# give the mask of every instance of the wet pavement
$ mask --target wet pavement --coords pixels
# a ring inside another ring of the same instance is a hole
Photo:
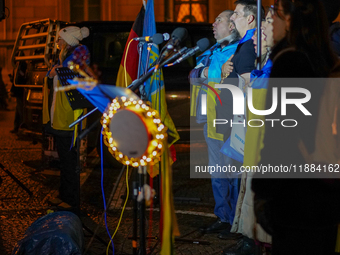
[[[0,255],[10,255],[14,246],[23,236],[27,228],[36,220],[46,214],[48,210],[56,210],[56,208],[48,205],[47,201],[57,193],[59,180],[59,170],[52,164],[46,164],[46,158],[42,159],[42,145],[40,140],[21,130],[16,135],[9,132],[13,128],[14,112],[14,106],[11,111],[0,111],[0,163],[32,192],[31,196],[21,187],[4,171],[0,170],[2,181],[0,188]],[[217,234],[203,235],[197,230],[200,226],[209,224],[216,219],[213,213],[214,203],[210,179],[190,179],[189,166],[190,157],[188,145],[177,145],[177,160],[173,166],[173,191],[175,199],[175,209],[181,235],[175,242],[175,254],[221,254],[222,250],[235,244],[237,240],[221,240],[217,238]],[[97,235],[104,241],[105,245],[96,238],[92,238],[92,234],[84,229],[86,254],[105,254],[109,238],[104,224],[101,220],[103,212],[103,203],[100,180],[101,176],[100,159],[94,150],[87,158],[85,167],[81,175],[81,219],[85,226],[94,231],[97,230]],[[115,183],[120,182],[113,196],[112,204],[108,205],[107,222],[111,234],[115,231],[126,195],[125,171],[122,180],[117,179],[121,169],[105,166],[104,171],[104,190],[107,200],[111,193]],[[119,228],[113,239],[116,254],[132,254],[132,246],[130,237],[132,236],[132,220],[133,212],[131,199],[129,199]],[[146,232],[150,237],[147,241],[147,247],[154,254],[159,254],[160,250],[159,233],[159,210],[157,204],[152,212],[152,220],[150,221],[150,208],[146,212]],[[135,177],[130,176],[130,181]]]

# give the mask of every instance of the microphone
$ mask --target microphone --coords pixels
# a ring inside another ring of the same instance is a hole
[[[169,58],[164,61],[164,62],[159,65],[159,68],[161,68],[165,65],[176,59],[186,52],[188,48],[186,47],[184,47],[179,50],[178,51],[178,52],[174,54]],[[154,61],[150,67],[149,66],[149,70],[151,70],[151,68],[155,66],[157,61]]]
[[[128,87],[129,88],[133,91],[134,91],[150,77],[151,77],[152,74],[157,71],[158,68],[160,68],[166,64],[164,63],[167,63],[171,61],[180,55],[184,52],[187,51],[187,53],[182,56],[182,57],[187,54],[192,50],[191,48],[188,52],[186,47],[181,48],[178,52],[162,63],[159,64],[154,67],[150,68],[147,73],[132,82]],[[204,50],[209,47],[209,41],[207,38],[203,38],[197,42],[197,45],[201,45],[202,44],[202,48],[198,47],[200,46],[197,46],[193,49],[196,49],[192,55],[197,51],[200,49],[203,51]],[[205,46],[205,48],[203,48],[204,44]],[[189,57],[188,55],[186,58]]]
[[[163,43],[163,41],[165,41],[169,40],[170,36],[168,33],[160,34],[162,33],[157,33],[152,36],[138,37],[133,39],[133,40],[143,42],[153,43],[158,45],[159,44]]]
[[[203,38],[198,41],[196,46],[195,47],[190,49],[183,55],[173,63],[173,65],[177,64],[188,58],[192,56],[198,51],[203,51],[207,50],[210,44],[208,39],[207,38]]]
[[[171,35],[171,40],[170,38],[169,42],[162,48],[165,49],[160,57],[160,60],[163,59],[168,56],[170,52],[172,52],[175,47],[176,47],[183,41],[187,38],[188,33],[187,29],[180,27],[179,27],[175,29]]]

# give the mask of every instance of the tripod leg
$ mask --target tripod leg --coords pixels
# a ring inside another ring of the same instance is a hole
[[[100,241],[100,242],[106,246],[107,246],[108,243],[101,238],[89,228],[86,226],[86,225],[82,224],[83,228],[87,231],[92,235],[96,237],[96,239]]]
[[[133,184],[133,238],[132,236],[133,255],[137,255],[137,234],[138,228],[137,224],[138,218],[137,220],[138,206],[137,200],[138,192],[138,185],[136,181],[134,181]]]
[[[143,198],[139,204],[140,214],[140,219],[139,217],[140,225],[140,254],[145,255],[146,255],[146,246],[145,227],[145,194],[143,194]],[[140,192],[144,192],[144,183],[145,183],[144,179],[146,175],[146,167],[144,166],[140,166],[138,170],[139,178]]]
[[[80,143],[81,141],[79,137],[76,139],[77,151],[77,162],[76,171],[77,179],[76,177],[77,182],[76,187],[77,185],[76,200],[76,213],[80,218],[80,191],[81,193],[80,186],[80,173],[81,169],[80,162]],[[78,125],[78,133],[79,135],[81,131],[80,126],[81,125]]]
[[[2,168],[5,173],[9,176],[23,189],[28,193],[31,198],[33,195],[33,193],[19,180],[8,170],[0,163],[0,168]]]

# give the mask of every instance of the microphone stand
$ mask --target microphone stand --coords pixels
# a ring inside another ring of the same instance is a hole
[[[145,182],[146,170],[146,166],[140,166],[137,171],[138,175],[135,177],[139,179],[133,182],[133,235],[133,254],[135,255],[138,253],[142,255],[147,255],[146,251],[145,220],[145,206],[144,191],[143,187]],[[144,42],[141,42],[138,44],[139,56],[138,72],[137,75],[138,79],[137,79],[128,87],[133,91],[139,89],[141,95],[141,99],[144,101],[146,100],[145,89],[143,85],[146,80],[151,76],[153,72],[147,72],[147,67],[149,62],[150,52],[152,46],[152,42],[147,44],[147,49],[146,64],[143,75],[141,75],[142,57]],[[139,231],[140,235],[139,242],[139,251],[137,251],[138,227],[137,225],[138,219],[138,210],[139,212]],[[143,192],[143,197],[142,201],[138,202],[137,197],[139,192]]]
[[[137,198],[137,181],[133,183],[133,199],[134,197],[133,210],[134,214],[133,219],[133,231],[132,236],[133,250],[133,254],[136,255],[138,251],[137,250],[137,217],[136,212],[138,211],[136,207],[138,206],[140,210],[140,247],[139,251],[142,255],[146,254],[146,240],[153,237],[146,237],[145,232],[145,202],[144,198],[139,204],[136,200]],[[134,91],[148,79],[153,75],[155,71],[155,67],[151,67],[149,70],[137,79],[132,82],[128,87],[130,90]],[[142,179],[146,174],[146,167],[140,167],[138,171],[139,180],[139,184],[138,191],[142,192],[141,188],[144,185],[140,183],[146,180]],[[210,245],[210,243],[199,240],[188,239],[176,238],[176,241],[188,242],[193,243],[199,243],[203,244]],[[160,188],[158,191],[160,201],[159,205],[160,213],[162,213],[161,202],[161,191],[160,193],[161,185],[161,170],[160,169],[158,178],[158,184]],[[177,58],[173,56],[160,63],[157,71],[158,71],[167,64]],[[159,100],[159,116],[161,117],[162,110],[161,107],[161,102],[160,98],[161,94],[159,83],[158,85],[158,92],[157,92]],[[178,58],[188,49],[185,47],[179,51]],[[161,159],[159,162],[159,170],[161,167]],[[194,198],[190,200],[195,200]]]
[[[79,217],[81,212],[80,207],[80,154],[79,156],[80,148],[80,141],[95,127],[100,123],[101,118],[98,118],[91,126],[87,128],[82,132],[79,125],[78,127],[77,148],[77,166],[76,170],[77,178],[77,192],[76,213]],[[83,223],[82,224],[84,229],[89,232],[92,236],[91,240],[86,249],[84,254],[86,254],[94,238],[98,240],[107,247],[107,241],[105,241],[97,235],[98,229],[104,218],[105,210],[102,214],[100,221],[97,225],[95,231],[93,231]],[[111,194],[107,202],[109,206],[117,189],[126,167],[121,168],[121,169],[114,186],[111,192]],[[69,127],[73,127],[74,126],[83,120],[88,116],[96,111],[99,107],[96,107],[84,116],[80,116],[77,120],[70,124]],[[106,94],[103,90],[100,91],[107,97],[111,99],[110,95]],[[137,191],[133,193],[138,194]],[[137,213],[136,215],[136,221],[137,219]],[[137,196],[136,199],[137,202]],[[138,253],[133,253],[136,254]]]
[[[168,67],[166,65],[174,60],[175,60],[182,56],[188,50],[187,47],[184,47],[178,51],[179,52],[175,54],[159,64],[159,69],[156,71],[160,71],[160,70],[163,66]],[[188,239],[177,237],[176,236],[175,241],[191,243],[198,244],[206,245],[210,245],[211,243],[206,241],[194,239]],[[161,201],[161,191],[160,193],[161,185],[161,170],[159,171],[158,182],[159,188],[158,190],[159,198]],[[160,98],[161,94],[160,89],[160,85],[158,89],[159,107],[159,115],[161,118],[161,102]],[[147,75],[151,76],[154,71],[154,67],[150,69],[146,75]],[[187,200],[192,201],[200,201],[200,198],[190,198]],[[161,202],[160,200],[159,207],[160,214],[162,214]],[[159,169],[161,169],[161,160],[159,162]],[[175,196],[173,200],[176,200]],[[182,199],[176,199],[179,200],[184,200]]]
[[[79,219],[81,215],[80,202],[80,174],[81,170],[80,161],[80,144],[82,139],[94,128],[100,123],[101,117],[91,124],[91,126],[82,131],[80,126],[79,124],[77,128],[78,130],[78,136],[76,140],[77,153],[77,157],[76,176],[77,174],[76,183],[77,188],[76,197],[76,204],[75,213],[78,215]],[[90,115],[97,111],[99,107],[95,107],[95,108],[88,112],[87,114],[79,116],[78,119],[69,125],[69,128],[73,127],[78,124]],[[106,246],[107,242],[105,241],[96,234],[98,227],[97,228],[95,232],[94,232],[82,222],[82,224],[83,228],[87,231],[103,244]],[[125,168],[122,168],[117,181],[113,189],[113,193],[117,188],[120,180]],[[105,212],[104,212],[101,218],[101,222],[103,220],[103,216]],[[106,94],[102,91],[106,97],[110,96]],[[109,204],[111,200],[113,196],[109,199]],[[98,225],[99,226],[100,222]]]
[[[147,54],[146,58],[144,71],[143,75],[147,72],[148,68],[149,59],[150,55],[150,53],[153,43],[148,43],[147,46]],[[146,90],[145,92],[145,87],[141,85],[139,88],[141,96],[141,98],[144,102],[145,101],[147,100],[146,96],[147,98]]]
[[[81,116],[75,121],[69,125],[69,128],[71,128],[83,120],[97,110],[98,110],[98,107],[95,107],[95,108],[86,114]]]
[[[146,176],[147,172],[146,170],[146,166],[140,166],[138,169],[138,189],[137,186],[137,181],[134,182],[133,194],[134,201],[133,206],[134,204],[133,213],[134,211],[133,222],[133,232],[132,236],[133,242],[133,254],[137,254],[137,249],[136,245],[137,241],[137,212],[139,207],[139,235],[140,233],[139,240],[140,244],[139,251],[140,254],[145,255],[146,253],[146,240],[153,237],[147,237],[145,231],[146,224],[145,223],[145,202],[144,185],[146,182]],[[146,89],[142,85],[155,73],[155,67],[148,70],[148,66],[150,54],[152,43],[148,43],[146,63],[145,70],[144,74],[134,81],[127,87],[134,91],[139,88],[141,94],[141,98],[143,101],[148,100],[144,90]],[[141,202],[137,202],[137,192],[143,192],[143,198]],[[159,64],[159,68],[157,71],[161,68],[172,59],[168,58],[167,60]],[[158,99],[161,95],[160,87],[158,83]],[[161,101],[159,100],[159,113],[161,117]],[[161,160],[158,165],[161,169]],[[161,171],[159,173],[159,184],[160,180]],[[138,77],[140,73],[140,69],[138,75]],[[142,56],[141,53],[140,51],[140,56]],[[185,48],[183,51],[187,49]]]
[[[132,82],[128,87],[130,90],[134,91],[149,78],[151,77],[151,76],[154,72],[155,67],[150,68],[145,74],[141,76],[137,79]],[[161,69],[163,66],[173,60],[171,59],[167,60],[163,61],[165,62],[160,63],[159,68],[157,69]]]
[[[78,130],[78,136],[76,140],[77,155],[77,159],[76,174],[77,175],[76,182],[77,189],[76,196],[76,206],[75,211],[76,215],[80,218],[81,217],[80,200],[80,173],[81,169],[80,162],[80,143],[83,138],[100,122],[100,118],[99,120],[94,122],[90,127],[84,130],[84,132],[81,132],[81,128],[79,124],[77,128]],[[84,115],[81,115],[79,118],[69,125],[70,128],[81,122],[83,120],[88,116],[97,110],[98,108],[96,107],[88,113]],[[83,228],[96,238],[96,239],[102,243],[102,244],[107,245],[107,242],[105,241],[95,233],[88,227],[82,222],[82,224]]]
[[[144,72],[145,75],[146,71],[147,73],[149,60],[151,48],[153,44],[154,43],[148,43],[147,46],[147,55],[145,67]]]
[[[144,83],[147,79],[151,77],[151,76],[154,72],[154,68],[150,70],[139,78],[133,81],[128,87],[130,90],[134,91],[139,88],[140,85]]]
[[[141,68],[140,68],[142,64],[141,58],[142,54],[143,48],[144,43],[143,42],[139,42],[138,47],[138,53],[140,57],[139,56],[138,66],[137,77],[140,77]]]

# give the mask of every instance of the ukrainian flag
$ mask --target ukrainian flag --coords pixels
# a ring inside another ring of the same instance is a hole
[[[164,124],[168,129],[168,135],[172,137],[170,146],[179,139],[179,135],[171,118],[167,110],[167,106],[165,96],[165,92],[164,79],[163,75],[162,70],[160,70],[153,75],[145,82],[144,86],[144,90],[147,96],[147,100],[151,102],[152,108],[157,110],[160,113],[161,119]],[[153,0],[149,0],[147,3],[145,14],[143,32],[143,36],[153,36],[156,32],[156,26],[154,12],[154,5]],[[153,62],[157,60],[159,56],[159,51],[158,46],[154,45],[150,49],[149,61],[148,66],[151,66]],[[142,65],[144,68],[147,58],[147,45],[144,46],[142,57]]]
[[[161,247],[161,254],[174,254],[174,237],[179,235],[178,227],[174,209],[172,189],[172,172],[169,151],[165,150],[162,156],[161,165],[162,174],[161,175],[161,192],[162,212],[160,226],[162,226],[161,233],[161,238],[162,242]],[[172,120],[167,111],[167,106],[165,98],[165,91],[164,80],[162,70],[160,70],[144,83],[144,92],[146,95],[147,100],[151,102],[151,106],[159,112],[162,122],[168,129],[168,135],[172,137],[172,143],[176,142],[179,138],[179,135]],[[146,8],[144,21],[143,36],[153,36],[156,32],[156,26],[154,12],[154,5],[153,0],[148,0]],[[149,58],[149,66],[159,58],[159,48],[154,44],[151,48]],[[143,50],[142,61],[144,68],[147,58],[147,50],[145,45]],[[155,165],[153,171],[157,172],[157,165]],[[168,147],[166,143],[165,142],[164,147]]]

